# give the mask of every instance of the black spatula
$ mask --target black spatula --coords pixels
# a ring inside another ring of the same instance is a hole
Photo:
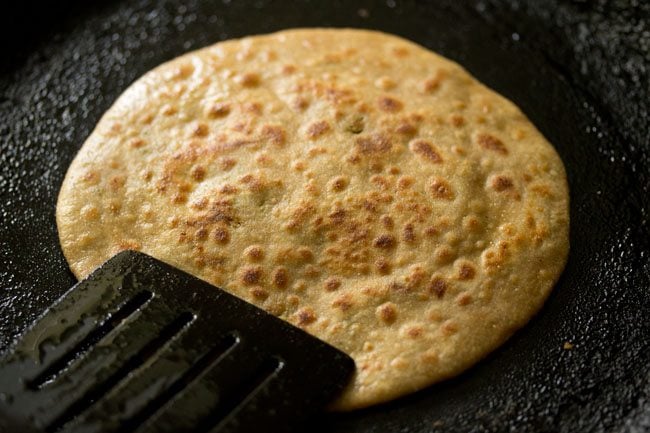
[[[0,431],[13,432],[264,432],[290,431],[329,402],[343,389],[355,366],[351,358],[316,338],[213,286],[141,253],[127,251],[117,255],[75,286],[41,317],[9,350],[0,362]]]

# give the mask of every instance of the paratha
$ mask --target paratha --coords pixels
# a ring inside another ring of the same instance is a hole
[[[62,248],[73,272],[80,279],[121,249],[140,250],[191,273],[265,309],[350,354],[358,365],[355,377],[334,408],[348,410],[390,400],[462,372],[498,346],[540,309],[565,265],[568,252],[568,189],[563,165],[554,148],[513,103],[482,85],[459,65],[399,37],[371,31],[344,29],[300,29],[227,41],[178,57],[148,72],[129,87],[99,121],[68,170],[58,198],[57,220]]]

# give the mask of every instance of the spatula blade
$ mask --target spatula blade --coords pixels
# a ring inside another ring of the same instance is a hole
[[[115,256],[70,290],[18,339],[0,361],[0,431],[69,432],[216,432],[291,431],[333,399],[344,388],[354,369],[352,358],[299,329],[220,289],[142,253],[126,251]]]

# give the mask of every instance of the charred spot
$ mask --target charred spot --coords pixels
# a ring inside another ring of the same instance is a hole
[[[506,155],[508,151],[503,142],[497,138],[489,134],[485,133],[477,134],[477,143],[482,147],[486,149],[500,153]]]
[[[492,178],[491,184],[492,188],[498,192],[502,192],[509,189],[513,187],[514,183],[509,177],[499,175]]]
[[[257,245],[252,245],[245,249],[244,253],[247,258],[252,261],[259,261],[263,259],[264,257],[264,251],[261,246]]]
[[[272,279],[273,283],[276,288],[283,289],[287,287],[289,280],[289,273],[286,267],[276,267],[272,273]]]
[[[476,273],[475,269],[471,264],[467,263],[462,263],[458,271],[458,279],[463,280],[468,280],[473,279]]]
[[[434,198],[449,200],[453,199],[453,193],[449,184],[447,181],[438,177],[433,179],[430,185],[430,190]]]
[[[194,167],[193,167],[190,173],[192,179],[198,182],[204,180],[206,173],[206,169],[202,166],[198,165]]]
[[[417,131],[417,128],[412,124],[406,121],[403,121],[399,123],[395,129],[396,132],[403,135],[410,136],[414,135]]]
[[[298,311],[297,316],[299,325],[307,325],[312,323],[316,321],[316,315],[313,309],[308,307],[306,307]]]
[[[340,288],[342,283],[340,279],[333,277],[329,277],[331,278],[326,279],[324,283],[324,286],[327,291],[334,291]]]
[[[387,275],[391,273],[391,265],[389,261],[385,258],[381,257],[375,261],[375,267],[378,273],[382,275]]]
[[[377,317],[383,322],[388,324],[392,323],[396,320],[397,316],[397,309],[394,303],[388,302],[379,306],[376,311]]]
[[[285,133],[284,129],[280,126],[276,125],[264,125],[262,128],[262,135],[268,140],[275,145],[280,146],[285,143]]]
[[[434,295],[439,299],[443,298],[447,290],[447,284],[445,280],[440,277],[433,277],[430,283],[428,288],[430,293]]]
[[[326,133],[330,130],[330,126],[328,122],[324,121],[318,121],[309,125],[307,129],[307,135],[311,140],[318,138]]]
[[[213,239],[217,242],[221,244],[225,244],[229,242],[230,238],[229,232],[224,228],[216,228],[213,234]]]
[[[255,87],[259,85],[261,80],[259,74],[251,72],[246,73],[242,74],[235,77],[235,81],[245,87]]]
[[[414,153],[434,163],[441,163],[443,160],[439,153],[431,143],[425,140],[421,139],[417,139],[409,142],[409,149]]]
[[[250,293],[252,297],[258,300],[264,300],[268,298],[269,294],[266,290],[261,287],[257,286],[250,289]]]
[[[197,241],[204,241],[208,238],[208,234],[209,234],[207,229],[202,227],[203,228],[199,228],[195,233],[195,236],[194,236]]]
[[[359,134],[364,131],[365,125],[365,118],[361,115],[355,115],[345,123],[344,128],[345,131],[355,134]]]
[[[388,137],[381,133],[375,133],[369,135],[363,136],[356,139],[356,144],[359,151],[364,154],[370,154],[385,153],[389,151],[392,146],[390,141]]]
[[[261,279],[262,275],[262,271],[261,267],[257,266],[253,266],[244,268],[241,275],[241,279],[244,284],[249,285],[258,284]]]
[[[341,296],[340,296],[333,301],[332,306],[338,308],[339,308],[343,311],[346,311],[350,309],[353,305],[353,303],[350,296],[346,294]]]
[[[388,112],[395,112],[400,111],[403,107],[403,103],[395,98],[385,96],[378,99],[378,106],[380,110]]]
[[[383,234],[374,239],[373,244],[376,248],[387,249],[393,248],[396,244],[396,242],[395,237],[389,234]]]
[[[218,118],[227,116],[231,112],[231,108],[230,104],[222,102],[218,102],[211,105],[208,110],[208,116],[212,118]]]
[[[348,183],[348,179],[346,177],[342,176],[336,176],[330,183],[330,189],[336,192],[339,192],[343,190],[347,187]]]
[[[341,208],[337,208],[339,209],[336,209],[328,215],[331,221],[335,224],[341,224],[344,220],[346,215],[346,211]]]
[[[413,224],[407,224],[404,226],[403,233],[403,238],[405,242],[412,243],[416,240],[414,227]]]

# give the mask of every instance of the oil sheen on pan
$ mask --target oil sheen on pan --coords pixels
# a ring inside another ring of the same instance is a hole
[[[181,56],[154,69],[130,86],[100,120],[68,170],[58,199],[57,220],[62,248],[73,272],[81,278],[121,249],[140,250],[234,293],[345,351],[354,358],[358,372],[334,408],[348,410],[387,401],[463,372],[501,344],[540,309],[565,265],[568,252],[569,196],[564,167],[553,147],[514,104],[482,85],[460,66],[407,40],[377,32],[346,29],[300,29],[224,42]]]

